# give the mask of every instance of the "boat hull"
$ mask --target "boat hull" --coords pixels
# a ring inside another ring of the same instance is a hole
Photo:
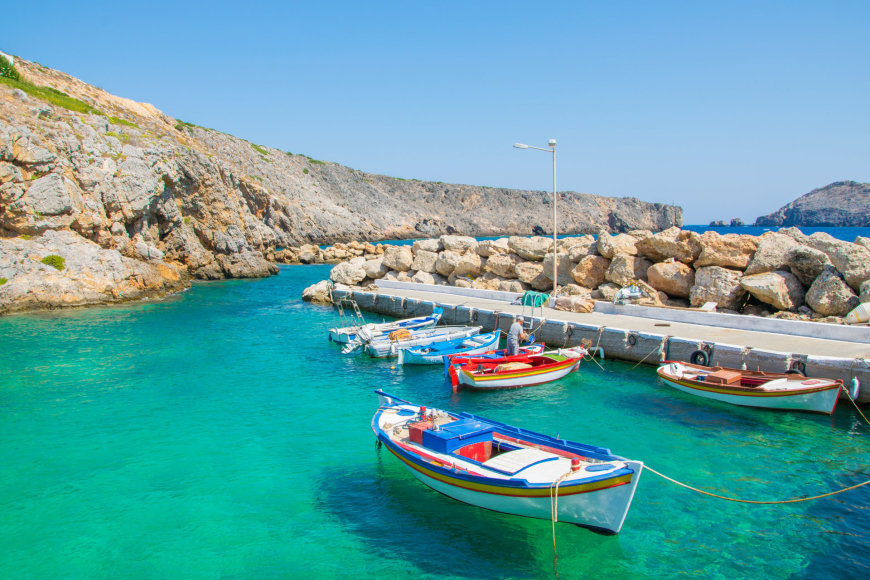
[[[411,338],[403,340],[390,340],[385,338],[369,342],[365,345],[365,350],[371,357],[380,358],[395,357],[401,349],[432,344],[459,338],[466,338],[479,333],[481,327],[463,327],[435,327],[414,331]]]
[[[463,347],[458,345],[451,348],[439,348],[440,345],[435,344],[432,348],[420,347],[414,347],[400,350],[399,355],[399,364],[443,364],[443,357],[454,355],[469,355],[485,353],[498,345],[499,337],[498,331],[484,335],[478,335],[481,339],[477,346]],[[459,343],[473,341],[476,337],[469,337],[466,339],[460,339]]]
[[[763,385],[754,388],[736,387],[723,384],[714,384],[703,381],[677,377],[669,367],[673,367],[673,362],[659,368],[658,375],[665,384],[683,392],[700,397],[740,406],[772,409],[802,411],[825,414],[832,414],[835,408],[842,384],[834,381],[791,376],[790,381],[803,388],[790,389],[785,387],[778,390],[765,390]],[[807,388],[807,384],[816,381],[821,385],[817,388]],[[778,381],[788,380],[784,375]],[[772,375],[771,381],[776,380]]]
[[[468,369],[461,368],[457,371],[457,375],[460,388],[475,390],[489,390],[518,388],[537,385],[557,380],[577,370],[582,359],[568,359],[560,363],[546,366],[549,368],[538,368],[522,369],[517,371],[488,374],[479,373]]]
[[[433,315],[400,320],[384,323],[371,323],[359,326],[352,326],[330,329],[328,335],[330,341],[344,345],[360,339],[360,329],[366,329],[368,334],[375,338],[388,335],[391,332],[402,329],[414,330],[432,327],[438,323],[441,317],[441,313],[436,312]]]
[[[636,490],[643,464],[639,462],[627,462],[633,469],[633,473],[623,473],[615,477],[582,485],[565,485],[557,488],[549,486],[526,490],[494,485],[489,485],[466,481],[416,464],[394,448],[389,449],[416,479],[434,490],[464,503],[502,513],[551,520],[554,501],[552,494],[557,494],[557,521],[572,523],[608,534],[616,534],[621,530]]]
[[[378,390],[382,403],[372,420],[372,429],[378,439],[415,478],[432,489],[464,503],[503,513],[550,520],[555,513],[557,521],[571,523],[614,535],[621,530],[632,502],[644,463],[612,455],[608,449],[560,439],[503,424],[465,413],[451,414],[410,404]],[[478,458],[481,447],[487,450]]]

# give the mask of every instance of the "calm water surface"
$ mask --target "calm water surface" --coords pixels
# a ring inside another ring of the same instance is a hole
[[[450,393],[437,368],[394,369],[392,362],[342,354],[325,336],[338,319],[333,310],[301,303],[301,289],[327,276],[329,267],[284,267],[279,276],[264,280],[202,284],[167,302],[0,318],[0,574],[4,578],[342,578],[346,576],[456,578],[696,577],[701,578],[870,578],[870,491],[867,487],[813,502],[768,506],[733,503],[698,495],[645,472],[621,535],[605,537],[568,524],[557,525],[558,560],[555,570],[550,522],[497,514],[459,503],[422,486],[386,452],[377,452],[369,424],[377,403],[372,390],[379,387],[407,399],[450,410],[464,410],[550,434],[612,448],[615,453],[638,459],[674,478],[717,493],[755,500],[776,500],[827,492],[865,481],[870,473],[868,435],[855,411],[842,404],[833,417],[758,411],[699,401],[659,384],[652,369],[605,360],[602,368],[586,361],[579,372],[550,385],[499,393]]]

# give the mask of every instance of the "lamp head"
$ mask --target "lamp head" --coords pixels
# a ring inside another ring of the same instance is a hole
[[[528,149],[529,147],[528,145],[520,143],[515,143],[513,146],[513,147],[523,149]]]
[[[555,147],[556,145],[556,140],[554,139],[550,139],[548,143],[548,146],[551,147]]]

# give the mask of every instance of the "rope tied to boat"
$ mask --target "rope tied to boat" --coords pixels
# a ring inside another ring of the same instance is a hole
[[[739,503],[756,504],[772,505],[804,502],[831,496],[858,488],[870,484],[870,479],[861,483],[838,490],[810,497],[786,499],[788,500],[766,501],[748,500],[720,495],[697,488],[681,482],[667,476],[644,464],[645,469],[675,484],[695,492],[712,497],[725,500]]]
[[[549,488],[550,496],[551,519],[554,554],[554,565],[557,558],[557,553],[555,529],[555,524],[558,520],[558,489],[560,484],[574,472],[570,469],[554,481]]]
[[[659,346],[653,350],[637,363],[632,367],[632,370],[636,368],[640,365],[644,363],[650,356],[656,353],[660,354],[660,360],[664,360],[661,356],[664,350],[666,342],[669,338],[668,336],[664,336]]]

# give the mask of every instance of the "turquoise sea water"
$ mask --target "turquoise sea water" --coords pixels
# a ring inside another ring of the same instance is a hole
[[[870,473],[869,433],[851,407],[842,403],[833,417],[758,411],[698,400],[659,384],[652,369],[611,361],[584,363],[580,371],[557,383],[501,393],[451,393],[437,368],[393,368],[394,362],[344,355],[326,340],[327,329],[338,322],[334,310],[300,302],[301,289],[327,276],[329,266],[283,267],[279,276],[263,280],[207,283],[165,302],[0,317],[0,577],[15,579],[82,578],[341,578],[349,576],[435,578],[661,578],[870,578],[870,487],[811,502],[773,506],[732,503],[692,493],[645,471],[623,530],[618,536],[603,536],[569,524],[556,525],[558,560],[555,564],[550,522],[504,515],[461,504],[422,486],[385,451],[377,452],[369,424],[376,406],[375,387],[430,406],[467,411],[553,435],[608,447],[679,480],[722,494],[755,500],[776,500],[823,493],[865,481]]]

